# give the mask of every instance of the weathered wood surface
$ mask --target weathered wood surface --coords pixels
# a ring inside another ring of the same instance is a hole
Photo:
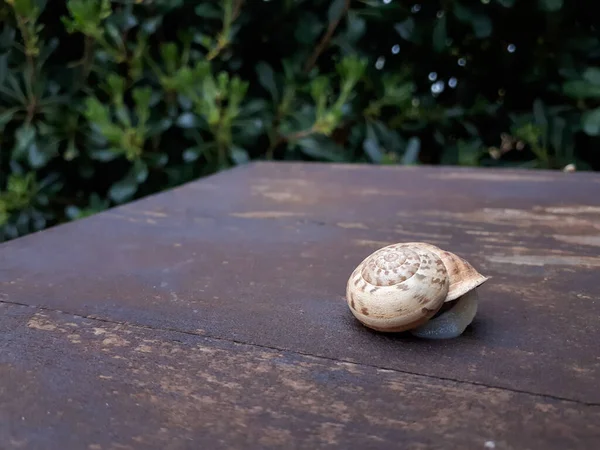
[[[315,448],[319,446],[381,448],[592,448],[600,447],[600,301],[600,178],[597,174],[431,168],[381,168],[365,166],[263,163],[239,168],[75,222],[0,245],[0,448]],[[436,342],[372,333],[355,322],[343,299],[346,280],[355,266],[368,254],[386,243],[417,240],[435,243],[466,258],[491,279],[481,287],[481,304],[474,325],[459,339]]]
[[[202,448],[210,449],[251,448],[315,448],[332,445],[341,448],[482,448],[493,441],[495,448],[547,448],[546,443],[562,449],[592,448],[597,437],[600,410],[571,402],[407,374],[360,364],[347,363],[182,333],[135,327],[13,305],[3,305],[1,324],[9,329],[9,345],[2,345],[0,430],[3,448],[49,449]]]

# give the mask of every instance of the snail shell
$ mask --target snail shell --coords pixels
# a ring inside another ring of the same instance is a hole
[[[442,260],[447,270],[450,281],[449,291],[445,301],[447,302],[455,300],[484,283],[488,279],[481,274],[470,264],[462,258],[457,255],[439,248],[431,244],[419,242],[415,244],[422,248],[425,248],[439,256]]]
[[[366,326],[377,331],[396,332],[417,329],[429,321],[439,311],[443,304],[459,298],[484,283],[488,279],[477,272],[468,262],[454,254],[427,243],[415,242],[391,244],[376,251],[364,259],[356,268],[348,280],[346,291],[346,299],[353,315]]]

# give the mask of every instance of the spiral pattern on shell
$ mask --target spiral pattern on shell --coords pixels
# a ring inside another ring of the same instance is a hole
[[[416,274],[421,264],[420,258],[417,252],[407,247],[401,247],[397,245],[385,247],[376,252],[366,259],[360,274],[365,281],[374,286],[391,286],[407,280]],[[431,262],[428,259],[427,263]]]
[[[346,296],[350,309],[356,318],[368,327],[382,331],[402,331],[413,328],[429,320],[441,307],[447,295],[449,287],[449,277],[442,259],[434,252],[418,243],[392,244],[377,250],[362,261],[349,278],[346,290]]]
[[[422,249],[426,249],[434,253],[441,258],[447,271],[450,283],[449,287],[448,294],[445,300],[447,302],[455,300],[469,292],[487,281],[487,278],[478,272],[472,265],[462,258],[455,254],[441,249],[431,244],[419,242],[420,243],[412,243],[409,245],[417,246]]]

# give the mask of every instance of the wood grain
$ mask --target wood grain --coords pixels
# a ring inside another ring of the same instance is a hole
[[[349,429],[368,429],[359,436],[331,431],[342,448],[347,435],[371,448],[380,448],[376,435],[385,442],[403,442],[402,448],[444,448],[444,438],[455,444],[453,448],[483,448],[487,438],[499,444],[496,448],[587,448],[598,436],[593,425],[600,402],[600,357],[596,347],[600,339],[600,299],[598,243],[600,236],[600,200],[596,194],[600,181],[596,174],[435,168],[392,168],[346,165],[260,163],[238,168],[90,217],[0,245],[0,302],[11,312],[1,323],[5,377],[0,379],[1,411],[10,411],[10,428],[22,408],[39,415],[40,426],[57,427],[56,446],[79,436],[98,437],[104,449],[116,442],[137,448],[132,437],[147,434],[159,444],[158,430],[167,412],[157,409],[155,419],[136,416],[139,397],[123,397],[109,415],[98,408],[110,393],[91,373],[118,360],[88,335],[89,349],[52,330],[33,330],[17,320],[7,319],[20,304],[33,314],[48,314],[54,322],[82,316],[94,329],[121,321],[124,332],[169,344],[192,341],[219,350],[218,358],[239,363],[248,384],[216,405],[228,411],[258,402],[259,390],[275,395],[263,398],[263,408],[276,409],[297,394],[276,377],[280,366],[261,367],[254,351],[288,355],[294,361],[295,381],[310,386],[299,398],[328,389],[323,405],[343,400],[348,408],[354,403],[377,419],[374,423],[366,415],[354,415]],[[367,330],[353,318],[344,299],[346,282],[357,264],[374,250],[391,242],[427,241],[464,257],[489,279],[480,289],[481,306],[473,324],[461,337],[450,341],[424,341],[404,335],[385,335]],[[156,390],[155,406],[183,402],[181,419],[189,433],[168,431],[174,448],[186,448],[186,436],[204,436],[211,449],[250,442],[261,448],[254,427],[273,427],[299,439],[299,447],[326,445],[316,430],[328,420],[347,431],[340,419],[291,408],[283,416],[261,415],[258,423],[249,414],[228,423],[214,411],[193,412],[200,399],[161,393],[161,353],[136,351],[123,347],[136,364],[155,368],[146,378],[146,396]],[[63,421],[43,422],[45,403],[36,406],[34,399],[46,395],[55,403],[79,383],[78,398],[93,395],[93,411],[83,404]],[[393,412],[376,412],[392,393],[380,384],[389,377],[405,385]],[[192,364],[185,349],[175,350],[182,363],[175,372],[197,373],[209,360]],[[190,423],[207,414],[219,426],[211,433]],[[312,371],[334,374],[326,389],[313,380]],[[359,378],[336,378],[342,367],[361,372]],[[36,440],[35,423],[14,436]],[[83,422],[69,438],[66,431],[73,417]],[[450,402],[460,404],[458,418],[442,406]],[[104,432],[111,426],[121,429],[111,442]],[[192,374],[178,384],[179,388],[195,386]],[[214,384],[209,403],[226,387]],[[96,427],[91,422],[96,413],[108,421]],[[123,383],[132,376],[128,368],[118,379]],[[408,386],[421,393],[406,398]],[[400,423],[385,422],[382,416],[399,418]],[[229,365],[230,377],[243,376]],[[474,415],[468,409],[484,401]],[[358,384],[361,392],[344,390]],[[50,382],[40,374],[46,366]],[[453,427],[465,431],[454,435]]]
[[[0,355],[0,439],[3,449],[185,449],[192,448],[231,449],[400,448],[407,449],[470,448],[520,449],[535,448],[558,449],[594,449],[600,435],[600,408],[490,388],[470,386],[374,368],[174,332],[158,331],[82,318],[55,312],[42,312],[26,307],[1,305],[0,326],[9,332],[9,346],[4,338]]]

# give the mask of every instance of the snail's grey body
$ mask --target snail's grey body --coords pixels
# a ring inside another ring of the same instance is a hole
[[[465,330],[469,324],[471,324],[477,312],[478,304],[478,294],[476,290],[472,290],[467,293],[453,302],[455,304],[449,309],[431,319],[423,325],[411,330],[411,334],[420,338],[439,339],[450,339],[460,336]]]

